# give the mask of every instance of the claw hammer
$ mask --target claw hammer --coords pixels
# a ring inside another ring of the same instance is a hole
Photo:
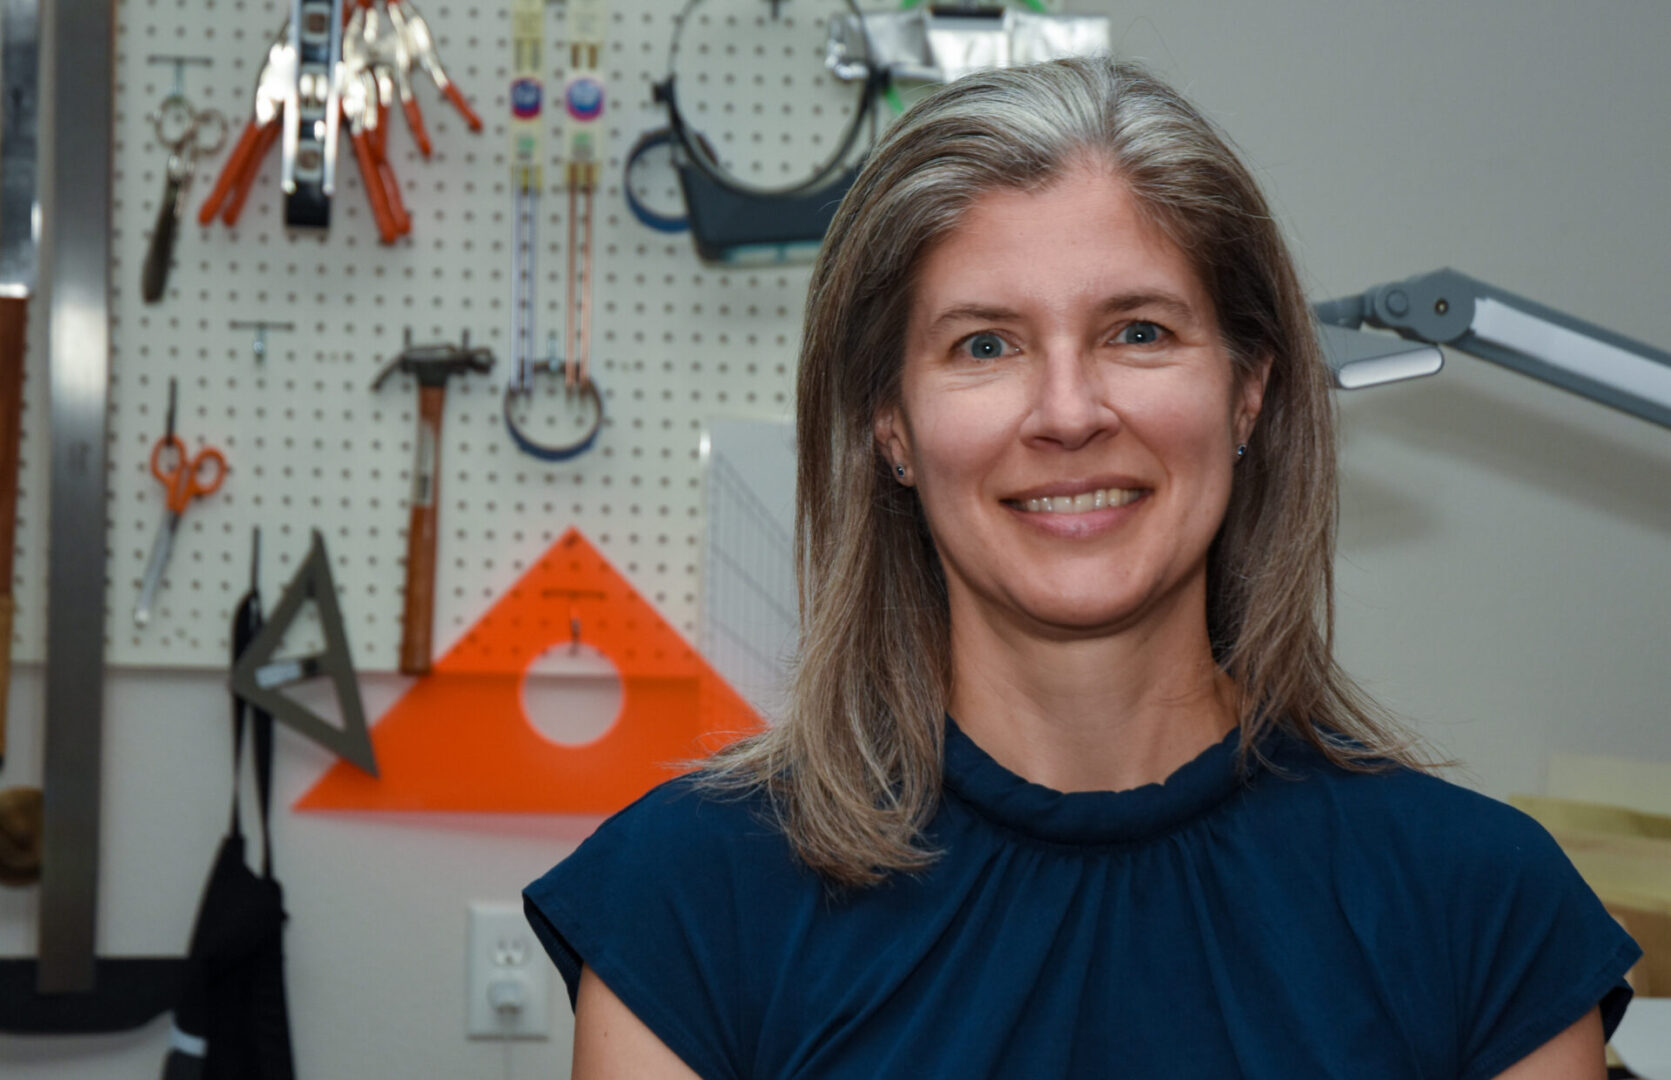
[[[419,406],[405,572],[405,587],[399,669],[403,674],[424,675],[431,669],[436,567],[438,500],[441,448],[440,437],[447,381],[453,376],[491,371],[495,360],[489,348],[470,348],[467,332],[457,346],[449,343],[413,347],[408,328],[402,352],[383,368],[371,386],[375,393],[393,373],[412,374],[418,383]]]

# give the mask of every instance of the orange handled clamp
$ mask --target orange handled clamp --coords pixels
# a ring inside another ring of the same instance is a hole
[[[412,64],[421,65],[441,92],[461,114],[472,131],[480,131],[483,125],[458,88],[449,78],[440,60],[433,38],[426,21],[409,0],[387,0],[387,12],[405,45],[408,67]],[[427,156],[427,136],[419,140],[420,149]],[[421,127],[421,122],[413,125],[416,133]]]
[[[289,41],[289,25],[287,21],[270,44],[266,59],[257,77],[250,118],[198,213],[199,224],[209,225],[218,213],[229,226],[235,224],[263,160],[280,133],[284,97],[288,81],[295,78],[296,60]]]
[[[432,152],[431,140],[410,83],[413,63],[421,64],[442,94],[457,108],[471,129],[479,132],[483,124],[441,65],[430,28],[409,0],[352,0],[345,4],[341,62],[336,65],[336,88],[381,241],[388,245],[411,230],[411,221],[386,154],[389,113],[397,95],[419,151],[427,158]],[[264,159],[281,136],[284,97],[293,89],[298,65],[288,22],[274,38],[257,79],[251,116],[198,213],[199,224],[208,225],[219,215],[228,226],[236,224]]]

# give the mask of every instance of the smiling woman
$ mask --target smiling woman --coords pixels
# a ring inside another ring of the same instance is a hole
[[[1639,954],[1544,832],[1521,813],[1432,776],[1417,743],[1357,692],[1329,653],[1335,483],[1331,403],[1307,308],[1264,199],[1221,135],[1174,92],[1139,69],[1106,61],[1066,61],[967,77],[920,102],[884,138],[837,213],[810,285],[798,391],[798,536],[802,631],[799,661],[785,719],[620,813],[526,893],[530,920],[567,980],[577,1010],[575,1076],[1105,1076],[1600,1077],[1602,1044],[1631,996],[1621,976]]]
[[[1163,775],[1236,725],[1234,678],[1214,666],[1205,618],[1208,552],[1226,514],[1237,447],[1245,445],[1259,415],[1270,364],[1264,357],[1239,374],[1217,326],[1212,299],[1179,249],[1150,220],[1108,165],[1086,161],[1037,190],[993,191],[970,207],[957,230],[920,259],[906,332],[898,401],[878,414],[875,437],[891,459],[908,465],[904,483],[915,486],[946,582],[954,667],[949,710],[968,735],[1022,774],[1060,790],[1131,787]],[[1034,725],[1077,733],[1078,751],[1055,761]],[[1135,727],[1128,720],[1163,700],[1172,720]]]

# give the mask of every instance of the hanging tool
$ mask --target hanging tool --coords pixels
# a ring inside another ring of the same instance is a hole
[[[111,91],[113,10],[100,0],[58,0],[40,7],[43,39],[53,44],[51,84],[43,89],[55,103],[43,174],[42,245],[53,253],[46,283],[51,440],[47,630],[47,683],[43,789],[46,794],[38,939],[40,993],[88,993],[105,989],[95,952],[103,693],[104,587],[106,504],[109,325]]]
[[[472,131],[481,131],[483,124],[456,85],[449,78],[440,60],[433,35],[426,21],[410,0],[388,0],[387,6],[388,12],[405,44],[405,58],[408,64],[417,64],[425,70],[438,89],[461,114]],[[422,129],[421,118],[412,124],[415,132]]]
[[[568,190],[567,299],[565,309],[567,342],[563,364],[565,388],[572,392],[587,382],[590,356],[593,261],[593,196],[604,156],[603,144],[605,95],[599,63],[606,23],[603,0],[568,0],[568,30],[570,45],[570,65],[564,88],[566,163],[566,185]],[[584,226],[584,241],[576,243],[577,221]],[[580,306],[576,317],[577,283],[581,291]],[[577,195],[582,206],[577,214]]]
[[[240,654],[231,674],[232,692],[256,709],[261,709],[375,777],[377,768],[336,590],[322,535],[315,529],[307,557],[292,578],[270,618]],[[304,603],[314,603],[325,638],[324,651],[295,659],[277,656]],[[331,679],[342,721],[341,726],[330,722],[283,694],[284,688],[319,677]]]
[[[590,347],[590,298],[592,235],[592,197],[602,156],[600,136],[604,97],[598,66],[605,21],[601,0],[569,0],[570,74],[565,86],[568,203],[567,350],[560,359],[551,335],[544,359],[536,355],[535,259],[537,248],[538,197],[543,184],[541,59],[544,39],[544,0],[517,0],[513,8],[513,63],[516,76],[511,89],[511,138],[513,186],[516,193],[512,310],[512,371],[505,388],[503,413],[508,433],[522,452],[551,463],[573,458],[591,448],[603,424],[602,399],[587,371]],[[584,436],[566,445],[548,445],[531,438],[517,421],[518,408],[531,397],[537,374],[555,374],[561,369],[569,396],[578,393],[594,416]],[[584,204],[584,257],[579,253],[577,238],[577,197]],[[583,309],[576,311],[577,279],[584,277]],[[575,348],[577,326],[582,347]]]
[[[382,20],[373,4],[356,2],[343,36],[343,60],[338,69],[342,115],[347,120],[350,139],[381,242],[388,245],[410,230],[411,222],[405,211],[398,184],[385,156],[386,118],[379,103],[378,76],[373,66],[373,48],[366,43],[368,27],[374,39],[381,33],[376,28]]]
[[[270,815],[274,717],[266,711],[250,706],[235,694],[232,699],[233,751],[230,826],[214,861],[200,901],[162,1076],[163,1080],[199,1080],[204,1077],[290,1080],[294,1075],[283,968],[282,935],[285,918],[282,887],[273,875]],[[240,808],[242,750],[247,725],[252,743],[252,764],[262,837],[262,869],[259,877],[246,865]],[[232,659],[234,667],[257,638],[263,624],[258,580],[259,532],[254,533],[250,588],[233,613]]]
[[[415,680],[377,722],[378,748],[392,764],[385,778],[372,785],[342,766],[335,766],[294,804],[297,810],[355,810],[411,812],[611,813],[672,774],[668,763],[703,755],[762,726],[754,710],[587,538],[571,528],[534,560],[436,663],[431,677]],[[525,694],[532,667],[543,655],[572,646],[575,620],[582,624],[585,642],[613,663],[621,683],[621,711],[606,733],[582,747],[546,740],[529,720]]]
[[[264,158],[281,133],[280,121],[289,89],[295,83],[296,57],[290,41],[290,24],[287,20],[270,44],[263,64],[258,73],[250,118],[222,169],[216,183],[200,208],[197,219],[201,225],[207,225],[220,213],[228,226],[235,225]]]
[[[491,371],[495,358],[487,348],[470,349],[467,332],[459,345],[444,344],[413,347],[408,329],[403,351],[380,372],[371,386],[375,393],[395,371],[413,375],[419,384],[419,409],[408,538],[400,662],[402,674],[425,675],[431,667],[441,446],[440,437],[447,381],[454,376]]]
[[[184,442],[175,435],[176,399],[177,390],[176,379],[170,378],[166,433],[154,446],[150,461],[152,475],[165,486],[166,509],[147,565],[134,615],[135,625],[142,628],[150,623],[154,598],[171,555],[174,539],[186,509],[194,499],[212,494],[220,488],[227,471],[226,459],[218,449],[206,447],[189,457]]]
[[[39,6],[41,39],[49,42],[53,128],[41,144],[45,152],[40,213],[14,213],[16,136],[24,134],[23,153],[34,143],[35,60],[35,5],[26,0],[0,2],[4,86],[0,138],[4,195],[0,210],[0,254],[16,252],[3,238],[20,229],[27,236],[39,222],[42,244],[54,252],[45,283],[51,441],[48,592],[45,689],[44,805],[36,957],[0,959],[0,1032],[69,1032],[118,1031],[142,1025],[163,1011],[176,992],[181,960],[170,957],[98,957],[96,949],[105,615],[104,593],[109,335],[111,88],[114,7],[104,0],[59,0]]]
[[[142,270],[141,295],[146,303],[156,303],[164,295],[182,214],[199,155],[218,153],[227,138],[227,124],[223,114],[213,109],[197,110],[177,87],[150,117],[157,141],[169,150],[165,170],[165,185]]]
[[[284,88],[281,140],[281,189],[284,195],[285,224],[294,227],[327,228],[330,221],[330,203],[335,187],[341,87],[336,71],[341,58],[342,0],[291,0],[288,49],[295,58],[294,78]]]
[[[286,194],[287,224],[326,227],[336,174],[336,138],[345,121],[382,242],[392,243],[411,228],[387,154],[387,109],[398,96],[420,151],[428,158],[433,148],[412,88],[411,67],[420,65],[475,132],[482,123],[443,68],[428,24],[408,0],[307,0],[292,5],[292,15],[271,43],[258,77],[249,121],[197,217],[206,226],[219,214],[228,226],[236,223],[266,154],[283,137],[283,187]],[[293,114],[305,121],[298,134],[292,129]]]
[[[507,386],[522,392],[529,390],[534,359],[537,229],[539,198],[543,184],[543,85],[540,77],[543,69],[545,0],[513,0],[511,11],[513,66],[513,79],[508,97],[511,109],[509,130],[514,200],[514,225],[512,288],[511,378]]]
[[[417,146],[426,159],[431,153],[431,146],[421,113],[411,88],[410,70],[413,64],[421,65],[437,88],[460,113],[472,131],[481,131],[482,122],[457,87],[446,74],[427,23],[409,0],[387,0],[386,14],[394,29],[384,50],[378,50],[380,71],[388,73],[379,79],[380,99],[386,109],[389,104],[388,88],[391,83],[398,95]]]
[[[675,87],[684,29],[695,24],[694,11],[705,0],[686,0],[675,21],[666,78],[652,87],[653,100],[667,108],[667,132],[675,145],[674,157],[691,232],[699,259],[708,264],[731,266],[809,261],[821,242],[835,209],[859,173],[860,141],[868,125],[872,144],[877,133],[875,98],[886,85],[886,72],[875,67],[857,0],[846,0],[853,36],[864,45],[855,59],[851,45],[830,49],[838,77],[859,80],[857,100],[835,150],[809,176],[791,185],[772,189],[760,188],[729,173],[719,160],[711,143],[691,127]],[[663,133],[657,130],[641,139],[639,146],[651,146]],[[830,21],[832,37],[837,34],[838,20]],[[670,228],[676,219],[663,219]]]

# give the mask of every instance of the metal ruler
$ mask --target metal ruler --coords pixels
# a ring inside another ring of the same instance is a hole
[[[43,292],[48,302],[47,339],[50,361],[50,505],[45,724],[43,860],[39,902],[38,989],[41,993],[89,992],[94,988],[104,664],[106,533],[106,427],[109,369],[108,295],[110,266],[113,6],[106,0],[55,0],[41,6],[47,92],[43,96],[51,114],[42,186]]]

